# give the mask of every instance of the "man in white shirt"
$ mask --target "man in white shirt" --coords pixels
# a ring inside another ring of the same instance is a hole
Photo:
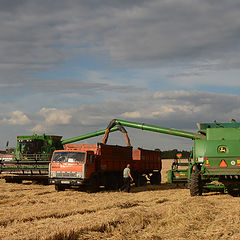
[[[123,185],[120,189],[120,191],[124,191],[123,190],[127,192],[130,192],[130,187],[131,179],[133,182],[133,179],[131,175],[130,166],[130,164],[127,164],[126,168],[123,171]]]

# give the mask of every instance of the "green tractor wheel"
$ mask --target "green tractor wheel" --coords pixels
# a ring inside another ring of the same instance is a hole
[[[201,174],[200,170],[196,167],[198,166],[194,166],[193,169],[191,176],[190,185],[190,192],[191,196],[201,196],[202,194],[202,189],[201,178]]]

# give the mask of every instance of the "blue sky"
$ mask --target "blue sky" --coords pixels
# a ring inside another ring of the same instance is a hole
[[[64,139],[105,128],[110,120],[116,118],[197,132],[196,122],[229,121],[234,118],[240,122],[240,83],[239,79],[240,71],[240,5],[238,0],[221,1],[217,0],[182,0],[160,1],[154,0],[142,1],[106,0],[100,2],[96,0],[86,1],[68,0],[70,1],[0,0],[0,112],[1,132],[0,147],[4,148],[6,141],[10,139],[10,146],[16,145],[16,135],[30,135],[34,132],[61,135]],[[174,137],[128,129],[134,147],[169,149],[190,149],[192,145],[191,141]],[[109,144],[125,144],[120,133],[112,133]],[[101,141],[101,136],[87,141],[91,143]]]

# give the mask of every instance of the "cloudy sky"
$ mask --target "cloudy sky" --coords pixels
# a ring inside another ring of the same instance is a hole
[[[0,0],[0,137],[0,146],[4,149],[7,139],[14,147],[17,135],[30,135],[34,132],[61,135],[64,139],[105,128],[110,120],[116,118],[197,132],[196,122],[229,121],[233,118],[240,121],[240,6],[239,0],[124,0],[67,0]],[[192,144],[191,140],[136,130],[128,129],[133,146],[138,147],[168,149],[190,149]],[[123,136],[119,133],[112,133],[109,139],[111,144],[125,144]],[[100,137],[83,142],[92,142],[102,141]]]

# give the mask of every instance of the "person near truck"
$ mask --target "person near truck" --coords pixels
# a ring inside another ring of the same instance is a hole
[[[123,190],[127,192],[130,192],[130,185],[132,180],[133,182],[133,177],[131,176],[130,165],[131,164],[127,164],[126,168],[124,168],[123,173],[123,185],[120,189],[120,191],[124,191]]]

